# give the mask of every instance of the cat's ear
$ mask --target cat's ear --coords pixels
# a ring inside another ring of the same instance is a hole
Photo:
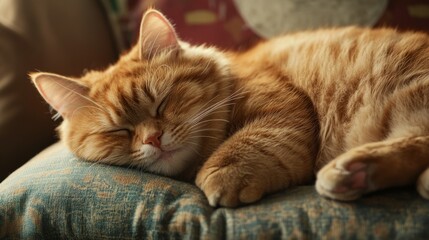
[[[164,17],[162,13],[153,9],[149,9],[144,15],[140,26],[139,47],[139,55],[140,59],[149,59],[161,52],[167,50],[175,50],[179,48],[178,38],[174,29],[170,22]]]
[[[34,73],[29,75],[30,76],[37,89],[46,102],[50,104],[62,117],[66,118],[71,117],[75,110],[84,106],[88,106],[92,104],[92,102],[88,97],[89,88],[79,83],[75,80],[62,76],[54,74],[48,73]]]

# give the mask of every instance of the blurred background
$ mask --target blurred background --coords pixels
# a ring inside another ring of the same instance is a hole
[[[52,115],[48,106],[38,94],[28,78],[28,72],[45,71],[71,76],[79,76],[89,69],[102,69],[108,65],[114,63],[120,54],[136,42],[140,20],[144,10],[151,6],[160,10],[172,21],[181,39],[196,44],[206,43],[224,49],[244,50],[261,40],[285,33],[317,28],[356,25],[372,27],[392,27],[402,30],[429,31],[429,0],[259,0],[160,0],[156,1],[140,0],[0,0],[0,181],[39,152],[57,140],[54,129],[60,122],[51,120]]]

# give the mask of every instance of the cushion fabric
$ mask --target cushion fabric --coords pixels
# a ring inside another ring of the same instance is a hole
[[[270,238],[317,239],[321,238],[334,239],[429,239],[427,224],[429,220],[429,203],[418,196],[414,189],[398,189],[372,194],[352,203],[344,203],[321,198],[315,191],[313,186],[304,186],[292,188],[266,197],[258,203],[233,209],[210,207],[203,193],[194,185],[122,167],[110,166],[81,161],[75,157],[61,144],[56,144],[43,152],[12,174],[0,184],[0,239],[24,238],[29,239],[173,239],[265,239]]]

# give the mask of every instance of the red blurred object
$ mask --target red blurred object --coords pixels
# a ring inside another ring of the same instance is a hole
[[[129,36],[130,45],[136,42],[139,30],[139,25],[142,14],[148,7],[153,7],[164,13],[173,23],[180,38],[193,44],[204,44],[215,45],[221,48],[228,49],[246,49],[262,38],[249,28],[239,13],[233,0],[208,0],[204,1],[186,0],[128,0],[129,15],[126,19],[131,36]],[[378,22],[375,27],[393,27],[402,30],[416,30],[429,32],[429,0],[390,0],[387,9]]]
[[[244,49],[255,43],[260,39],[246,24],[238,12],[234,3],[232,0],[212,0],[202,1],[182,0],[168,1],[164,0],[152,1],[141,1],[138,5],[136,0],[131,0],[129,6],[134,12],[130,21],[140,21],[142,13],[149,7],[153,7],[161,11],[173,24],[180,38],[185,41],[195,44],[211,44],[226,49]],[[136,28],[132,37],[132,43],[136,42],[139,24],[135,24]]]
[[[412,30],[429,32],[429,0],[409,0],[405,1],[401,0],[390,0],[385,12],[376,25],[376,27],[392,27],[396,28],[400,30]]]

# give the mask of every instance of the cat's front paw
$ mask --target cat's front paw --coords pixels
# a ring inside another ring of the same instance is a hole
[[[210,205],[214,207],[218,206],[231,207],[235,207],[241,204],[254,202],[260,199],[264,193],[264,189],[260,181],[249,176],[242,175],[240,169],[236,169],[236,167],[230,166],[224,167],[213,167],[201,169],[196,178],[196,185],[205,193]]]
[[[369,192],[372,187],[369,175],[372,173],[371,168],[371,163],[367,159],[372,157],[363,151],[350,151],[335,159],[320,170],[317,175],[316,189],[320,195],[337,200],[341,200],[345,201],[354,200],[360,197],[365,193]]]

